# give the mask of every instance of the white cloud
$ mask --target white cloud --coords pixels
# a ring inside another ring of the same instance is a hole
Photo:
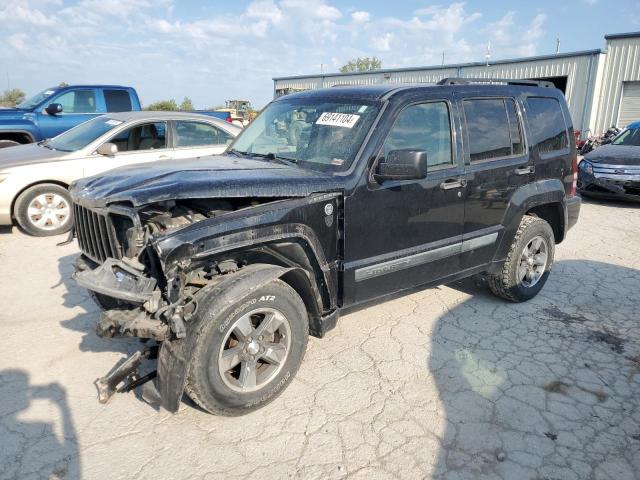
[[[356,23],[365,23],[369,21],[370,19],[370,13],[365,11],[355,11],[351,13],[351,15],[352,20]]]
[[[483,60],[487,41],[492,41],[492,59],[534,53],[544,35],[545,15],[541,13],[527,22],[519,22],[514,12],[486,19],[478,11],[461,2],[423,8],[404,16],[393,14],[381,17],[364,10],[341,10],[335,0],[252,0],[234,15],[222,7],[198,10],[205,13],[195,18],[185,15],[185,5],[175,0],[0,0],[0,41],[8,47],[0,50],[0,64],[11,65],[11,81],[31,93],[61,81],[129,84],[137,88],[146,104],[162,98],[192,98],[198,108],[205,108],[233,97],[249,97],[259,108],[271,97],[273,76],[317,73],[323,63],[325,71],[336,70],[350,59],[359,56],[379,56],[384,68],[440,64],[444,51],[446,63]],[[42,28],[53,23],[66,26],[59,29]]]
[[[48,26],[54,23],[52,18],[28,3],[16,1],[9,1],[0,7],[0,20],[3,24],[3,29],[8,22],[14,22],[25,23],[40,26]]]
[[[376,36],[371,39],[371,44],[374,49],[383,52],[387,52],[391,50],[391,44],[394,38],[394,33],[386,33],[383,35]]]
[[[282,21],[283,17],[282,11],[276,6],[272,0],[258,0],[251,3],[248,7],[245,14],[249,18],[256,18],[266,20],[276,24]]]

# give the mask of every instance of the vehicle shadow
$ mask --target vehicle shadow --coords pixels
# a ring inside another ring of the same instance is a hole
[[[637,319],[640,308],[640,271],[600,262],[571,260],[557,262],[548,282],[537,297],[526,303],[516,304],[497,301],[486,289],[482,278],[476,277],[448,285],[473,296],[440,316],[432,332],[428,367],[437,385],[446,429],[442,436],[433,478],[454,479],[631,478],[640,468],[640,347]]]
[[[66,287],[63,296],[63,307],[81,311],[71,319],[61,321],[61,326],[84,334],[79,347],[81,351],[90,351],[94,352],[111,351],[127,354],[138,349],[141,343],[137,340],[128,338],[108,339],[103,339],[94,332],[100,316],[100,309],[86,290],[78,286],[71,276],[74,270],[73,264],[78,255],[74,254],[58,258],[58,269],[60,277],[58,284],[51,288],[55,288],[62,284]]]
[[[599,198],[581,194],[581,199],[584,204],[590,204],[610,207],[615,208],[640,208],[640,198],[638,199],[639,201],[632,201],[624,200],[613,198]]]
[[[17,369],[9,369],[0,371],[0,453],[0,473],[3,478],[30,478],[65,479],[73,480],[81,478],[81,465],[76,434],[70,409],[67,402],[65,389],[55,382],[45,385],[31,385],[27,372]],[[53,407],[55,412],[56,423],[33,420],[50,414]]]

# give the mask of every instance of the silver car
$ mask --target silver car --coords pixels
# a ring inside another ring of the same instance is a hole
[[[68,231],[72,225],[71,204],[67,189],[71,181],[125,165],[147,162],[196,157],[222,153],[242,128],[209,116],[179,112],[151,112],[147,111],[107,114],[88,121],[52,139],[35,144],[24,145],[0,150],[0,225],[11,225],[15,220],[25,232],[37,236],[55,235]]]

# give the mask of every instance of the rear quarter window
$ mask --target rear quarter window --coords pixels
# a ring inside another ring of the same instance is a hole
[[[469,155],[471,163],[482,161],[508,157],[522,154],[524,150],[524,144],[514,99],[508,98],[486,98],[484,99],[467,99],[463,101],[463,105],[467,128],[469,147]]]
[[[529,97],[527,100],[527,115],[531,131],[532,143],[537,146],[539,153],[547,153],[567,149],[569,145],[568,130],[561,106],[558,100],[554,98],[540,97]]]
[[[131,99],[128,91],[124,90],[104,90],[104,94],[107,112],[120,112],[131,111],[132,109]]]

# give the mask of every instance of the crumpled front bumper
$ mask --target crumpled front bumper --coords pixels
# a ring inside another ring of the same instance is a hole
[[[109,258],[102,264],[96,264],[88,260],[83,256],[79,256],[75,264],[75,270],[72,274],[72,278],[82,287],[92,291],[136,305],[141,305],[151,299],[156,285],[156,280],[145,275],[142,271],[137,269],[121,260]]]
[[[578,175],[578,189],[582,195],[606,198],[613,198],[634,201],[640,201],[640,175],[610,175],[594,173],[590,175],[581,169]]]

